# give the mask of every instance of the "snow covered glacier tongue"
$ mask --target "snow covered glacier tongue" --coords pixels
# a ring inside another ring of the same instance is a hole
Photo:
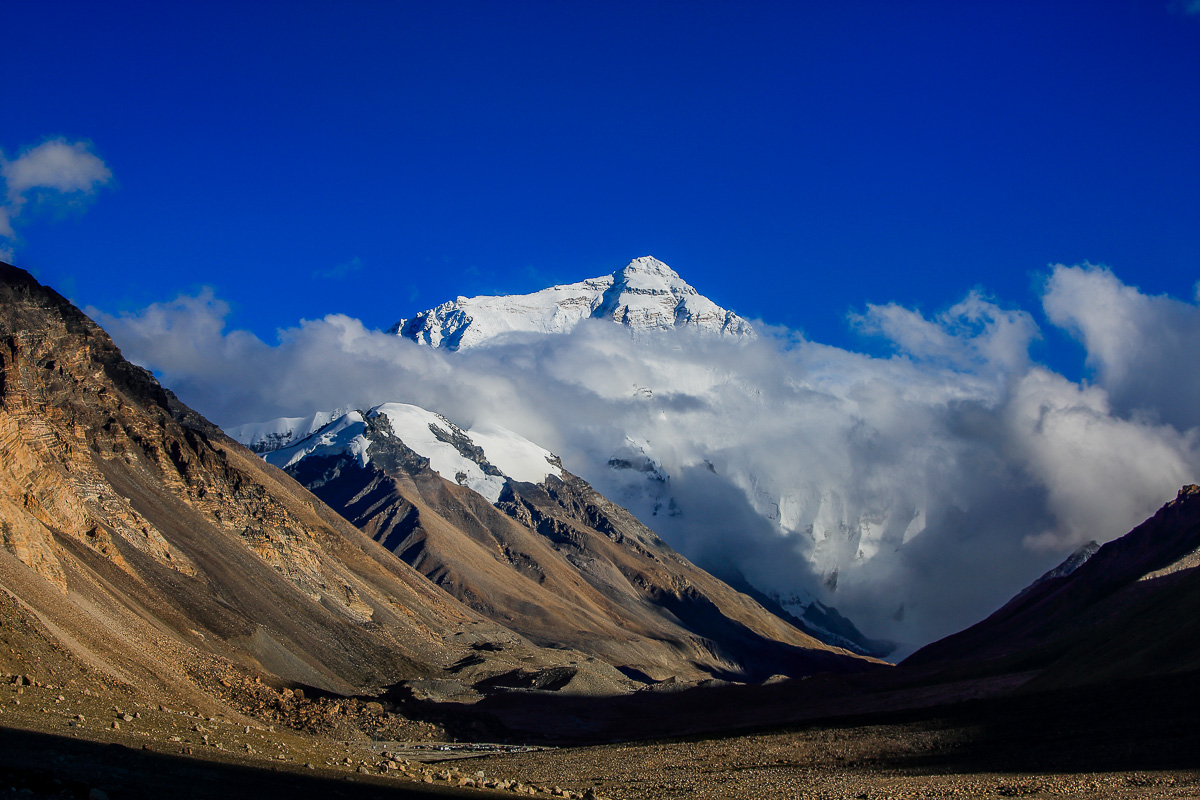
[[[688,327],[706,333],[737,337],[754,337],[754,330],[747,321],[699,294],[668,265],[650,256],[638,257],[613,274],[566,285],[556,286],[527,295],[462,297],[398,322],[388,331],[425,345],[453,350],[479,346],[508,333],[567,333],[585,319],[610,319],[635,333]]]

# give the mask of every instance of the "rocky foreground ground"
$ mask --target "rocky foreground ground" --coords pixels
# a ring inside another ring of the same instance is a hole
[[[817,800],[904,798],[998,798],[1002,797],[1151,798],[1200,796],[1200,772],[1181,770],[1075,773],[1053,771],[1021,772],[959,772],[968,765],[947,763],[920,767],[901,763],[907,755],[936,753],[953,745],[953,735],[920,725],[893,725],[809,730],[728,738],[583,748],[488,757],[476,761],[482,768],[522,775],[526,781],[549,784],[584,776],[605,795],[617,798],[708,798],[717,799],[801,798]]]
[[[943,704],[930,706],[929,687],[906,688],[909,704],[922,697],[925,708],[904,710],[897,692],[838,698],[831,684],[815,694],[826,699],[824,708],[861,716],[818,719],[727,735],[581,747],[528,747],[517,735],[491,747],[477,744],[502,738],[473,735],[478,721],[395,699],[322,696],[264,682],[263,676],[216,658],[184,663],[193,691],[169,694],[160,686],[117,679],[108,668],[84,662],[46,634],[31,613],[3,595],[0,605],[0,798],[67,797],[90,800],[133,798],[313,798],[530,796],[575,798],[877,798],[1008,797],[1147,798],[1200,796],[1200,703],[1193,673],[1125,687],[986,699],[940,689]],[[800,693],[801,685],[826,686],[816,679],[789,688],[786,683],[700,694],[662,695],[644,709],[631,701],[578,698],[570,704],[548,694],[525,694],[529,714],[540,709],[544,728],[570,733],[592,702],[627,718],[626,731],[677,729],[686,719],[754,721],[754,710],[814,709],[814,692]],[[885,695],[893,711],[880,713]]]
[[[148,702],[136,688],[52,674],[3,674],[0,690],[0,797],[146,798],[153,797],[439,797],[525,796],[583,798],[805,798],[1076,797],[1147,798],[1200,796],[1200,771],[1183,767],[1195,742],[1168,729],[1131,741],[1115,740],[1105,745],[1090,721],[1032,729],[1024,724],[1034,704],[1017,702],[1008,713],[988,709],[863,724],[854,720],[733,736],[567,748],[541,748],[442,742],[440,727],[411,720],[362,701],[312,701],[250,681],[243,694],[275,698],[252,716],[229,709],[215,712]],[[378,731],[409,733],[409,739],[376,739],[364,732],[372,718],[391,720]],[[1131,763],[1161,768],[1126,769]],[[1119,702],[1111,714],[1126,713]]]

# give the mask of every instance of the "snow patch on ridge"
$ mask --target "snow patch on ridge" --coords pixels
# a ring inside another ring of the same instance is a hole
[[[455,446],[437,435],[437,431],[442,431],[444,436],[464,433],[443,417],[413,405],[389,403],[380,405],[370,411],[370,416],[383,416],[388,419],[394,435],[413,451],[428,459],[430,467],[442,477],[452,482],[464,485],[488,499],[493,504],[498,501],[505,482],[505,477],[486,473],[478,463],[463,456]]]
[[[486,425],[468,430],[468,437],[486,453],[488,461],[507,476],[517,481],[538,484],[551,475],[561,478],[563,471],[557,466],[558,460],[552,453],[509,430],[497,425]]]

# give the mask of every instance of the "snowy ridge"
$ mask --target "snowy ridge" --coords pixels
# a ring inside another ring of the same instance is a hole
[[[466,486],[496,504],[508,478],[521,482],[540,483],[550,476],[562,477],[557,456],[503,427],[492,425],[481,426],[478,430],[464,431],[442,416],[413,405],[386,402],[365,413],[352,411],[339,415],[335,412],[321,412],[302,418],[287,418],[238,426],[227,431],[232,437],[251,447],[255,443],[282,441],[286,437],[290,444],[262,451],[264,460],[284,470],[311,456],[349,455],[365,468],[370,462],[370,452],[374,436],[366,420],[385,420],[392,435],[411,450],[428,460],[430,468],[449,481]],[[316,428],[302,437],[298,432],[307,428]]]
[[[284,447],[265,453],[263,459],[282,470],[309,456],[328,456],[344,454],[352,455],[364,468],[370,461],[368,454],[369,443],[365,435],[366,427],[363,415],[357,411],[352,411],[335,419],[309,436],[290,446]]]
[[[1068,576],[1078,569],[1100,550],[1101,546],[1098,542],[1092,540],[1079,548],[1060,564],[1040,577],[1035,583],[1039,583],[1056,578]]]
[[[281,418],[265,422],[244,424],[228,429],[227,434],[257,453],[266,453],[286,447],[310,436],[346,412],[349,409],[338,409],[333,411],[319,412],[303,417],[293,417]]]
[[[558,464],[558,458],[548,451],[513,432],[497,425],[485,425],[470,429],[467,436],[486,453],[489,461],[508,477],[520,482],[541,483],[551,475],[562,478],[562,471]]]
[[[453,350],[482,345],[513,332],[556,334],[567,333],[585,319],[611,319],[636,333],[685,327],[716,335],[754,337],[754,331],[748,322],[701,295],[666,264],[650,256],[636,258],[616,273],[567,285],[556,286],[526,295],[461,297],[398,322],[388,331],[425,345]]]
[[[1077,549],[1060,564],[1045,573],[1018,593],[1014,599],[1024,597],[1036,587],[1051,580],[1071,575],[1100,550],[1101,546],[1098,542],[1092,540]]]
[[[370,416],[382,416],[387,418],[394,436],[415,452],[428,459],[430,468],[449,481],[465,485],[494,503],[498,501],[505,482],[504,476],[486,473],[480,463],[464,456],[457,447],[445,439],[466,434],[443,417],[413,405],[388,403],[378,406],[370,412]]]

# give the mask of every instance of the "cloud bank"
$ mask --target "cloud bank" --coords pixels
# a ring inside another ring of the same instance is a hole
[[[0,257],[11,262],[16,234],[13,223],[27,205],[63,206],[73,204],[94,194],[98,187],[108,183],[112,177],[112,173],[102,160],[91,152],[89,143],[80,141],[71,143],[62,138],[47,140],[37,146],[24,148],[17,158],[8,161],[0,151],[0,176],[4,181],[4,202],[0,206]]]
[[[834,604],[869,634],[918,645],[975,622],[1088,539],[1105,541],[1125,533],[1200,474],[1200,377],[1190,374],[1200,340],[1200,309],[1192,302],[1145,295],[1104,268],[1057,266],[1044,284],[1044,316],[1082,342],[1095,382],[1074,382],[1030,361],[1029,346],[1041,333],[1031,312],[1006,308],[977,291],[934,318],[895,305],[869,306],[852,324],[893,344],[895,355],[884,359],[812,342],[792,332],[760,325],[756,342],[728,342],[679,331],[632,341],[621,327],[595,320],[566,335],[515,336],[497,344],[455,353],[435,350],[367,328],[357,319],[335,314],[281,331],[275,344],[224,326],[229,308],[209,290],[117,317],[88,309],[132,359],[151,368],[189,404],[224,425],[390,401],[411,402],[443,414],[465,427],[489,421],[512,429],[561,455],[565,466],[627,506],[685,555],[719,573],[741,572],[763,588]]]

